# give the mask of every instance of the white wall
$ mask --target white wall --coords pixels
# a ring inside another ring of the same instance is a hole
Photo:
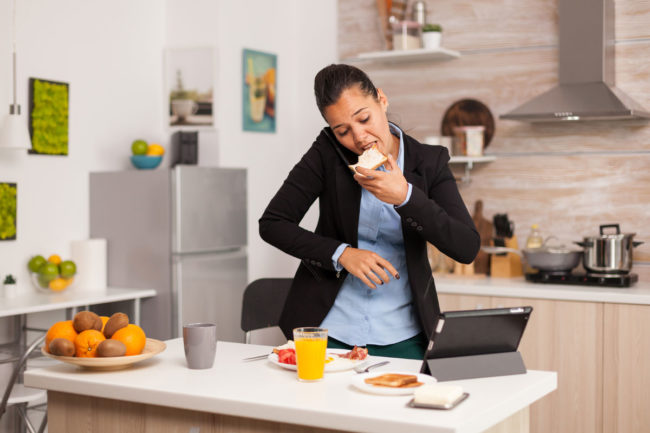
[[[265,243],[259,237],[257,220],[291,168],[308,148],[324,124],[314,102],[312,86],[315,73],[325,65],[334,62],[337,56],[336,23],[336,1],[296,0],[251,0],[243,2],[201,0],[190,3],[179,0],[167,0],[167,43],[171,46],[203,46],[216,44],[218,55],[218,83],[215,93],[217,120],[218,158],[211,161],[201,158],[200,165],[218,164],[225,167],[244,167],[248,169],[248,206],[249,280],[274,276],[292,276],[297,265],[297,261]],[[277,76],[276,129],[275,134],[246,132],[242,130],[242,105],[241,96],[243,47],[278,54]],[[316,216],[313,208],[302,224],[308,227],[315,227]],[[200,155],[206,146],[202,135],[200,141]],[[189,18],[201,16],[197,23]]]
[[[198,46],[215,46],[217,50],[216,93],[217,130],[202,132],[200,139],[200,164],[249,168],[249,278],[292,275],[298,262],[262,242],[257,233],[257,220],[290,169],[309,146],[323,124],[313,101],[312,81],[317,69],[336,60],[336,1],[302,0],[194,1],[116,0],[111,2],[18,0],[18,101],[26,114],[28,77],[35,77],[70,83],[69,153],[66,157],[31,155],[21,152],[0,151],[0,182],[16,182],[18,186],[18,240],[0,242],[0,276],[10,273],[18,276],[19,291],[30,291],[25,263],[34,254],[69,256],[69,241],[88,238],[88,173],[92,171],[131,169],[128,159],[131,141],[138,137],[168,146],[170,132],[164,123],[163,86],[163,51],[165,47]],[[250,133],[241,131],[241,51],[243,47],[276,53],[278,58],[277,130],[275,134]],[[0,0],[0,114],[5,115],[11,102],[11,0]],[[304,224],[313,227],[316,215],[311,211]]]
[[[0,241],[0,276],[10,273],[18,275],[19,291],[30,291],[26,263],[30,256],[39,253],[45,255],[56,253],[68,258],[70,241],[87,238],[89,229],[88,212],[88,175],[89,171],[129,169],[130,142],[136,137],[165,142],[161,116],[161,59],[164,40],[164,9],[157,0],[117,0],[112,2],[17,0],[18,84],[18,97],[23,113],[27,113],[28,77],[34,77],[70,83],[69,104],[69,153],[68,157],[29,155],[22,151],[16,152],[0,151],[0,182],[14,182],[18,183],[17,241]],[[11,0],[0,0],[0,114],[5,115],[12,98],[11,81]]]

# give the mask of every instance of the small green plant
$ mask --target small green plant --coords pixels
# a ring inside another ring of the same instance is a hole
[[[4,280],[4,284],[16,284],[16,281],[14,277],[10,274],[7,274]]]
[[[442,32],[442,27],[438,24],[425,24],[422,29],[422,32]]]

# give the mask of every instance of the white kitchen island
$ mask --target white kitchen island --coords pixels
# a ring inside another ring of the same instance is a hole
[[[449,382],[461,385],[471,396],[454,409],[447,411],[408,408],[409,396],[387,396],[367,394],[357,390],[350,384],[357,375],[352,370],[327,374],[322,382],[304,383],[296,381],[296,372],[281,368],[265,360],[243,362],[243,358],[270,352],[271,347],[224,342],[218,342],[216,362],[211,370],[191,370],[186,367],[181,339],[167,340],[167,350],[153,358],[119,371],[94,372],[63,363],[41,369],[28,370],[25,374],[25,385],[48,390],[49,431],[53,433],[98,432],[257,432],[261,431],[314,432],[344,431],[388,433],[447,432],[467,433],[488,431],[511,432],[528,432],[528,406],[555,390],[557,385],[556,372],[530,371],[526,374]],[[375,370],[419,372],[421,361],[386,358],[391,362]]]

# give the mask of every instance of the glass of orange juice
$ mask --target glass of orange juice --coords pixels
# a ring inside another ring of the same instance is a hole
[[[306,327],[302,328],[294,328],[293,335],[295,345],[298,380],[307,382],[318,381],[322,379],[324,375],[325,360],[328,335],[327,329],[315,327]]]

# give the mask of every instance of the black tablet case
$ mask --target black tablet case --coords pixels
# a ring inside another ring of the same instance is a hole
[[[521,356],[517,349],[533,307],[524,307],[455,311],[445,312],[439,316],[434,333],[430,340],[420,372],[436,377],[438,381],[454,380],[527,373]]]

